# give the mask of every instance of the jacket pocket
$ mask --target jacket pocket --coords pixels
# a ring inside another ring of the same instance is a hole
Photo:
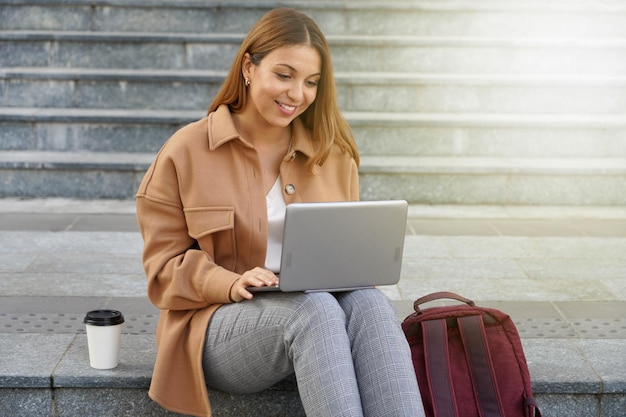
[[[194,208],[184,209],[189,235],[195,239],[198,239],[213,233],[231,229],[234,229],[234,208],[222,207],[216,208]]]
[[[197,241],[201,249],[209,254],[215,263],[231,270],[233,269],[237,258],[236,253],[234,222],[234,208],[230,207],[201,207],[199,208],[188,208],[184,210],[189,235]]]

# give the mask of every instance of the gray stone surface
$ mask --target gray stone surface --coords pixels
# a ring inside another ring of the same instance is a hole
[[[521,266],[531,278],[539,280],[544,279],[557,279],[570,280],[583,279],[592,273],[597,274],[599,279],[626,279],[624,273],[626,270],[626,260],[622,259],[544,259],[540,260],[520,260]]]
[[[144,68],[148,67],[159,68],[186,68],[185,58],[186,54],[185,49],[182,45],[170,43],[122,43],[113,48],[108,40],[97,40],[93,42],[83,43],[74,42],[70,43],[62,43],[58,45],[56,59],[60,62],[76,67],[99,68]]]
[[[568,394],[564,395],[544,394],[537,394],[536,399],[541,410],[542,416],[551,417],[559,417],[563,416],[572,417],[586,417],[600,415],[604,417],[604,414],[599,414],[600,410],[597,395],[581,394]]]
[[[29,293],[35,296],[84,296],[88,295],[99,296],[127,296],[134,297],[145,294],[146,288],[145,276],[141,274],[129,275],[116,273],[112,274],[75,273],[68,272],[62,273],[46,273],[36,272],[34,273],[0,273],[0,290],[2,294],[11,296]],[[41,279],[45,278],[44,284]]]
[[[450,248],[452,256],[460,258],[489,259],[509,259],[544,258],[544,255],[535,243],[535,239],[528,237],[505,236],[479,237],[473,236],[460,236],[445,240]],[[500,230],[503,229],[501,225]]]
[[[44,123],[38,124],[36,132],[40,149],[48,151],[80,151],[103,152],[130,152],[134,153],[147,152],[155,153],[179,126],[166,123],[159,125],[141,123],[133,124],[96,123],[65,124],[61,123],[48,124]]]
[[[92,9],[88,4],[82,6],[70,5],[63,5],[62,2],[54,7],[45,7],[45,5],[30,4],[26,5],[22,4],[7,5],[5,4],[0,7],[0,18],[3,22],[3,30],[10,30],[36,28],[43,30],[53,30],[57,29],[72,30],[90,30]]]
[[[537,79],[502,77],[491,80],[492,84],[486,89],[484,77],[459,75],[438,78],[432,75],[408,74],[400,77],[395,73],[382,73],[375,77],[368,72],[364,77],[357,73],[340,73],[336,78],[340,108],[346,112],[420,112],[461,113],[492,112],[540,114],[545,112],[559,114],[584,113],[588,114],[619,113],[625,109],[625,104],[619,100],[619,90],[624,88],[621,82],[609,80],[597,87],[598,81],[571,77],[554,87],[554,77],[546,77]],[[226,71],[204,70],[196,61],[204,59],[195,51],[193,65],[198,71],[147,70],[140,67],[134,71],[115,69],[110,70],[69,68],[63,72],[61,68],[33,70],[19,68],[4,70],[4,105],[12,107],[48,107],[109,108],[195,110],[207,107],[211,97],[215,95],[226,75]],[[526,91],[523,95],[510,86]],[[206,68],[212,68],[215,64],[207,62]],[[584,100],[571,94],[584,95]],[[605,97],[616,97],[612,101]]]
[[[228,71],[238,49],[238,43],[221,45],[219,44],[194,43],[188,45],[186,51],[188,59],[187,68],[199,70],[207,68],[212,68],[218,71]]]
[[[360,170],[360,190],[362,199],[405,199],[414,204],[486,204],[505,205],[526,204],[549,205],[592,205],[621,206],[624,202],[621,176],[626,173],[626,169],[618,167],[623,160],[604,160],[584,174],[564,169],[557,178],[541,175],[543,168],[534,166],[536,161],[516,161],[517,167],[529,171],[523,174],[512,172],[497,174],[489,173],[489,168],[479,165],[480,159],[473,161],[470,167],[466,160],[460,164],[453,158],[441,158],[364,157]],[[15,152],[3,155],[0,165],[5,169],[1,172],[5,179],[0,190],[0,196],[10,197],[37,198],[47,197],[131,199],[154,155],[150,153],[114,153],[50,152]],[[507,162],[495,159],[483,160],[489,166],[496,166]],[[411,174],[421,164],[429,165]],[[515,184],[518,179],[522,185],[520,189]],[[563,162],[548,159],[548,163]],[[603,162],[610,163],[607,167],[602,167]],[[449,170],[458,171],[450,175]]]
[[[161,82],[150,82],[146,81],[139,83],[131,83],[124,81],[101,83],[93,82],[79,85],[79,99],[77,106],[83,108],[123,108],[170,109],[181,110],[185,109],[194,110],[208,108],[208,103],[211,97],[215,96],[221,84],[215,83],[211,84],[199,83],[177,83],[168,84]]]
[[[26,295],[18,296],[5,295],[3,291],[3,294],[0,298],[1,303],[6,312],[10,312],[10,314],[44,314],[49,313],[54,314],[58,313],[73,314],[85,313],[90,310],[105,308],[111,300],[111,296],[95,297],[97,296],[67,298],[63,297],[55,297],[48,294],[41,296]],[[138,299],[132,298],[123,298],[123,300],[128,300],[129,302],[138,303]],[[71,302],[66,301],[71,300]]]
[[[449,165],[442,163],[441,170],[433,169],[429,174],[399,172],[398,168],[412,170],[419,165],[393,158],[388,160],[386,165],[373,166],[371,159],[364,159],[361,171],[361,196],[365,199],[398,199],[403,198],[417,204],[453,204],[470,205],[474,204],[503,205],[622,205],[626,202],[623,195],[620,191],[623,187],[623,179],[619,176],[608,175],[600,171],[583,176],[566,170],[560,176],[508,173],[483,173],[475,175],[470,171],[453,173],[441,172],[453,168],[457,161],[449,160]]]
[[[597,375],[593,368],[587,361],[584,355],[580,353],[573,341],[560,339],[531,339],[522,341],[530,372],[533,378],[533,392],[545,394],[599,394],[603,392],[601,379]],[[622,359],[616,359],[616,362],[620,363]]]
[[[506,122],[491,120],[489,115],[483,114],[481,125],[463,120],[462,115],[424,115],[423,120],[401,119],[390,125],[381,125],[382,113],[366,115],[362,120],[358,113],[345,113],[353,128],[362,155],[394,155],[439,156],[444,155],[506,157],[543,157],[547,154],[557,157],[626,157],[625,135],[622,129],[593,129],[610,126],[614,122],[598,115],[593,123],[582,118],[571,117],[564,126],[560,126],[557,117],[549,130],[535,125],[532,119],[520,120],[512,114]],[[136,125],[109,120],[105,125],[105,110],[99,112],[101,121],[93,122],[82,120],[71,125],[61,123],[47,124],[41,121],[31,126],[15,123],[16,115],[7,115],[14,122],[6,121],[2,125],[0,146],[5,149],[78,150],[107,151],[156,152],[160,146],[173,132],[168,119],[161,122],[161,126],[143,123],[139,119]],[[202,110],[192,112],[185,122],[202,116]],[[205,104],[198,106],[196,110],[208,107],[208,96]],[[32,113],[32,120],[37,120],[37,113]],[[173,110],[167,113],[170,117],[177,112]],[[344,77],[349,78],[353,74],[347,73]],[[141,114],[138,109],[133,115]]]
[[[624,414],[624,410],[626,410],[626,396],[622,395],[613,395],[609,394],[602,396],[600,404],[600,415],[604,417],[622,417]]]
[[[534,239],[534,243],[538,250],[545,258],[576,259],[583,260],[587,259],[592,260],[596,259],[600,260],[623,259],[626,251],[626,240],[616,237],[606,236],[601,238],[589,237],[582,239],[577,239],[554,237],[538,237]],[[604,221],[600,221],[594,224],[583,221],[584,226],[577,222],[575,228],[587,227],[593,229],[597,229],[604,226]],[[623,232],[622,227],[616,222],[613,230],[618,233]]]
[[[3,122],[0,134],[0,145],[3,150],[78,151],[105,152],[131,152],[135,153],[148,152],[155,153],[179,126],[166,120],[159,124],[149,124],[139,121],[135,124],[98,122],[56,123],[26,123],[20,124]]]
[[[211,392],[211,401],[217,416],[229,417],[242,416],[255,416],[259,415],[268,416],[283,416],[306,417],[297,391],[290,390],[280,391],[267,390],[261,393],[253,394],[252,399],[256,405],[252,407],[250,405],[250,396],[231,395],[220,392]]]
[[[174,417],[180,415],[167,412],[149,398],[145,389],[86,388],[60,388],[55,391],[54,407],[50,415],[62,417],[84,417],[88,416],[99,417]]]
[[[205,33],[215,31],[219,26],[219,11],[215,9],[181,8],[157,8],[135,7],[127,8],[108,7],[104,8],[97,8],[94,14],[97,31],[124,31],[135,32],[164,31],[181,33],[188,32]]]
[[[594,41],[577,48],[563,48],[566,42],[557,40],[550,42],[529,42],[525,45],[519,45],[513,40],[499,40],[495,38],[477,39],[426,39],[410,37],[364,38],[353,36],[329,36],[336,71],[350,71],[369,72],[373,68],[385,72],[460,73],[483,73],[504,74],[512,72],[530,74],[560,74],[568,65],[570,74],[591,75],[619,73],[626,69],[626,64],[619,57],[620,45],[596,43],[604,48],[592,48]],[[219,45],[216,37],[209,35],[190,35],[177,34],[173,36],[141,33],[137,34],[117,32],[60,32],[54,36],[35,32],[18,32],[5,35],[5,39],[15,39],[19,37],[23,44],[18,50],[8,45],[6,51],[30,51],[26,53],[17,53],[0,62],[5,66],[68,66],[92,68],[207,68],[207,57],[218,58],[211,60],[211,69],[224,70],[228,68],[232,59],[222,59],[234,55],[234,50],[241,41],[242,35],[220,36],[227,46]],[[54,53],[50,53],[52,41],[55,41]],[[515,62],[515,68],[511,68],[511,62]]]
[[[28,100],[36,96],[36,107],[69,107],[74,105],[73,99],[74,93],[73,84],[56,81],[46,80],[41,81],[33,81],[29,82],[17,81],[13,81],[8,84],[7,89],[9,93],[5,97],[5,105],[13,107],[30,107],[32,104]]]
[[[2,122],[2,129],[0,129],[0,150],[7,151],[33,149],[35,144],[35,143],[31,126],[23,123],[13,123],[8,121],[6,122]]]
[[[626,359],[626,340],[622,339],[608,340],[598,340],[586,339],[573,341],[576,346],[592,367],[602,381],[602,392],[607,393],[621,393],[626,392],[626,367],[623,366]]]
[[[134,254],[124,255],[118,254],[105,259],[99,254],[85,253],[78,257],[73,254],[65,254],[57,253],[54,258],[47,258],[40,256],[28,266],[26,272],[33,271],[53,270],[59,273],[74,274],[118,274],[122,275],[141,274],[143,273],[141,262]]]
[[[61,359],[66,353],[75,336],[74,334],[16,334],[9,337],[4,334],[0,341],[0,356],[2,360],[0,364],[0,388],[40,388],[49,389],[51,385],[51,376]],[[4,327],[11,322],[2,317]]]
[[[50,384],[54,384],[54,412],[58,415],[156,415],[169,416],[146,396],[155,354],[154,333],[158,312],[146,297],[146,285],[140,263],[142,240],[136,228],[133,202],[121,201],[84,202],[61,200],[19,201],[4,200],[0,206],[0,216],[10,214],[0,232],[0,304],[0,329],[4,348],[11,359],[1,374],[5,384],[0,397],[9,401],[21,401],[22,409],[16,408],[19,416],[51,407]],[[604,261],[617,262],[625,257],[622,237],[552,237],[553,228],[543,229],[547,236],[500,236],[517,233],[507,226],[507,208],[467,209],[464,213],[489,213],[492,217],[475,218],[458,215],[455,222],[446,225],[428,220],[427,210],[413,207],[410,212],[424,214],[408,221],[403,278],[398,286],[380,288],[394,301],[399,321],[411,313],[413,299],[432,291],[451,290],[473,298],[480,305],[495,307],[511,315],[522,337],[537,397],[545,416],[582,416],[602,410],[602,416],[618,416],[623,405],[623,341],[626,335],[624,294],[610,285],[620,279],[603,271]],[[99,371],[89,368],[86,338],[81,320],[87,310],[104,307],[119,309],[125,314],[120,367],[110,371]],[[293,416],[302,414],[293,382],[287,382],[272,390],[244,399],[218,392],[210,392],[217,416],[253,415],[260,405],[266,415],[278,415],[287,408]],[[487,222],[496,236],[465,235],[475,221]],[[545,276],[530,278],[523,262],[543,262]],[[571,259],[587,265],[575,279],[564,279]],[[44,345],[46,368],[34,368],[31,351]],[[38,391],[16,390],[6,387],[34,381],[42,386]],[[515,219],[517,230],[533,230],[534,224],[523,225]],[[579,230],[579,217],[571,217],[571,231]],[[31,365],[31,374],[22,375],[21,362]],[[439,208],[433,211],[451,217],[451,208]],[[588,211],[608,214],[619,219],[617,211]],[[76,229],[85,220],[90,231]],[[431,234],[425,235],[420,223]],[[35,224],[27,231],[23,225]]]
[[[40,66],[49,64],[50,45],[44,42],[25,42],[18,44],[3,42],[0,38],[0,66],[4,67],[25,66]]]
[[[47,170],[25,170],[21,169],[3,170],[3,176],[5,180],[0,191],[0,197],[9,196],[15,196],[31,198],[51,196],[68,197],[82,196],[82,198],[129,198],[133,196],[139,184],[139,175],[133,172],[129,172],[110,170],[86,170],[64,169],[54,169],[53,174]]]
[[[70,232],[56,233],[41,231],[34,232],[14,231],[10,232],[2,231],[3,244],[0,248],[0,253],[10,253],[15,252],[20,253],[45,252],[63,255],[74,254],[78,255],[89,254],[107,254],[130,255],[140,253],[143,243],[141,236],[138,232],[127,232],[120,233],[110,232],[101,229],[92,233],[75,233]]]
[[[51,416],[52,406],[52,391],[47,389],[27,388],[10,388],[0,387],[0,415],[15,417],[47,417]]]
[[[148,390],[156,353],[156,345],[153,334],[147,335],[140,335],[122,334],[120,350],[120,362],[117,368],[106,370],[92,369],[89,364],[89,356],[86,334],[77,335],[71,346],[52,374],[54,388],[127,388]]]
[[[379,5],[373,1],[373,7],[345,10],[340,3],[330,1],[314,2],[291,1],[287,0],[280,3],[299,7],[319,21],[325,33],[350,33],[378,35],[385,34],[427,36],[521,36],[531,34],[536,37],[599,36],[622,36],[624,32],[624,17],[609,6],[598,6],[591,12],[583,6],[570,6],[568,15],[562,13],[546,18],[545,11],[550,9],[549,5],[520,6],[515,8],[516,14],[505,13],[511,9],[507,3],[495,3],[481,9],[482,13],[473,13],[470,20],[456,8],[435,5],[417,10],[402,8],[386,10],[387,19],[381,19]],[[77,1],[73,7],[68,7],[67,2],[57,1],[54,8],[48,8],[37,5],[28,7],[18,3],[2,7],[0,16],[8,19],[6,29],[22,29],[37,28],[78,30],[204,32],[211,30],[240,33],[245,31],[272,3],[245,2],[235,5],[213,1],[188,1],[184,4],[174,1],[130,1],[121,6],[115,3],[91,6],[88,1]]]
[[[481,124],[455,121],[455,114],[450,115],[440,115],[444,120],[434,118],[427,122],[410,124],[397,122],[393,125],[386,126],[376,123],[376,119],[350,120],[361,152],[367,155],[396,155],[401,154],[431,156],[449,155],[476,156],[537,157],[548,154],[557,157],[598,157],[612,155],[625,156],[624,133],[619,130],[600,130],[581,122],[580,118],[572,119],[568,127],[555,122],[549,129],[536,125],[528,119],[524,122],[512,115],[507,115],[510,119],[505,125],[491,120],[486,114]],[[571,129],[575,124],[579,128]]]
[[[0,219],[0,228],[3,230],[26,231],[39,231],[43,228],[52,232],[73,231],[91,231],[96,232],[103,229],[115,231],[120,229],[126,231],[139,231],[136,217],[122,214],[116,215],[85,214],[81,216],[57,214],[38,214],[30,216],[27,220],[21,215],[13,213],[4,213]]]

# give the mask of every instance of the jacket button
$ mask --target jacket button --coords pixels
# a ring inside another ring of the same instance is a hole
[[[295,194],[296,190],[296,187],[292,184],[287,184],[285,187],[285,191],[288,195],[292,195]]]

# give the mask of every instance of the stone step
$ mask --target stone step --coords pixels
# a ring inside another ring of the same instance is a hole
[[[0,197],[19,196],[24,197],[51,196],[85,199],[128,199],[133,198],[145,171],[153,159],[155,154],[136,153],[58,152],[1,152],[0,157],[0,174],[2,178]]]
[[[340,107],[346,112],[414,112],[555,113],[580,113],[585,114],[626,113],[626,76],[525,75],[506,75],[488,74],[482,75],[337,72],[335,76]],[[8,107],[44,107],[85,108],[198,110],[206,107],[221,85],[227,73],[221,71],[133,69],[129,70],[70,68],[6,68],[0,71],[0,105]]]
[[[423,204],[510,205],[574,205],[587,206],[596,205],[617,206],[626,204],[624,185],[626,178],[626,158],[599,158],[593,159],[573,158],[569,159],[541,158],[535,159],[523,158],[401,157],[363,157],[360,171],[361,196],[365,199],[406,199],[413,203]]]
[[[560,2],[443,2],[285,2],[311,13],[329,36],[338,81],[340,104],[355,132],[365,162],[362,168],[362,187],[367,195],[397,195],[404,192],[409,200],[426,203],[503,204],[614,204],[619,198],[597,196],[602,191],[619,195],[618,184],[622,177],[619,166],[626,157],[625,102],[626,45],[624,20],[626,5],[617,1],[564,3]],[[0,67],[4,68],[0,86],[4,107],[0,108],[0,149],[8,155],[4,163],[7,188],[21,196],[31,183],[34,195],[69,195],[74,187],[81,198],[126,196],[135,188],[142,169],[134,165],[139,155],[152,155],[179,126],[201,117],[249,26],[265,11],[279,2],[243,2],[148,0],[94,2],[90,0],[0,0]],[[34,152],[31,159],[10,160],[11,152]],[[472,196],[467,192],[453,198],[456,187],[479,190]],[[80,185],[102,182],[103,193]],[[569,157],[582,162],[582,169],[571,170]],[[58,174],[47,178],[43,168],[52,166]],[[486,163],[484,172],[476,173],[474,163]],[[543,169],[545,161],[556,163],[557,170]],[[501,163],[513,163],[513,173],[507,173]]]
[[[61,297],[3,296],[1,354],[6,360],[0,364],[0,414],[13,417],[54,416],[74,417],[165,416],[178,415],[164,411],[147,397],[156,351],[154,336],[158,313],[145,297]],[[493,307],[510,314],[519,331],[532,380],[533,391],[544,416],[586,417],[591,415],[605,417],[619,416],[626,397],[624,374],[621,361],[624,350],[623,319],[617,318],[625,303],[618,301],[606,302],[601,307],[599,302],[485,302],[477,301],[477,305]],[[304,416],[295,381],[290,378],[263,392],[245,396],[231,395],[215,390],[209,392],[215,417],[268,416]],[[126,317],[122,338],[119,366],[111,371],[90,369],[86,335],[81,320],[85,312],[96,307],[120,309]],[[412,300],[395,300],[399,322],[412,311]],[[584,320],[591,311],[593,318]]]
[[[425,204],[555,205],[617,206],[626,204],[626,194],[622,191],[626,176],[626,158],[562,159],[550,158],[532,159],[528,158],[390,157],[363,156],[360,168],[361,199],[407,199],[410,203]],[[0,154],[0,173],[3,177],[0,187],[0,197],[17,197],[38,198],[42,197],[132,199],[143,174],[155,156],[151,153],[73,152],[39,152],[7,151]]]
[[[126,70],[89,68],[53,68],[28,67],[24,68],[0,68],[0,97],[4,98],[0,105],[7,107],[41,107],[121,109],[152,109],[195,110],[207,108],[211,99],[217,92],[224,80],[226,72],[192,70],[163,70],[141,69]]]
[[[553,157],[558,158],[626,158],[626,115],[558,114],[414,113],[364,112],[345,112],[345,116],[353,130],[362,155],[387,156],[399,155],[414,156],[506,157],[529,158]],[[43,108],[6,108],[0,108],[0,151],[55,151],[136,152],[155,153],[172,133],[182,125],[203,117],[205,111],[177,110]]]
[[[389,35],[328,35],[335,70],[339,72],[394,72],[472,74],[544,74],[619,75],[626,73],[626,38],[561,38],[491,37],[425,37]],[[219,71],[227,71],[243,38],[241,34],[152,33],[57,31],[1,31],[0,36],[0,67],[54,67],[192,69]]]
[[[2,370],[15,372],[0,377],[0,413],[14,417],[60,416],[64,417],[179,416],[162,409],[147,396],[155,355],[154,335],[123,334],[121,362],[117,369],[104,371],[89,369],[86,336],[70,334],[3,334],[2,350],[9,359]],[[522,342],[532,377],[533,391],[544,416],[586,417],[590,415],[604,417],[620,416],[626,397],[623,380],[612,376],[611,369],[621,369],[622,362],[613,353],[623,353],[623,340],[591,339],[580,340],[554,339],[529,339]],[[215,390],[209,392],[215,417],[268,416],[305,416],[294,380],[288,380],[258,394],[231,395]],[[25,358],[22,352],[28,352],[29,357]],[[32,361],[33,354],[38,361]]]
[[[171,0],[139,0],[96,2],[92,0],[60,1],[46,1],[40,0],[12,1],[2,0],[0,4],[0,18],[2,30],[54,30],[203,33],[216,32],[245,33],[257,18],[269,9],[280,6],[294,7],[312,16],[326,34],[402,35],[413,36],[476,36],[595,37],[622,37],[626,35],[626,5],[618,1],[579,1],[575,2],[549,1],[514,2],[510,1],[412,1],[406,0],[353,2],[288,0],[259,2],[206,0],[181,1]]]

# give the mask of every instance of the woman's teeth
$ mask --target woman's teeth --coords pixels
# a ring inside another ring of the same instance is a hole
[[[296,107],[295,106],[291,106],[278,102],[277,102],[280,107],[289,112],[291,112],[295,111]]]

